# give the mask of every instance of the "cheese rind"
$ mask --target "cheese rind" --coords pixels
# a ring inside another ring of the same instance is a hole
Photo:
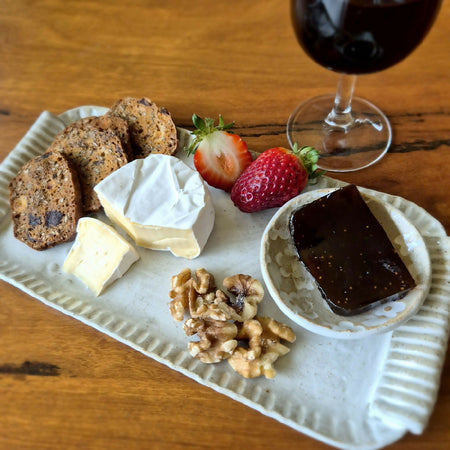
[[[116,230],[99,220],[85,216],[79,220],[77,227],[77,234],[76,239],[64,262],[63,271],[73,274],[88,286],[97,296],[101,294],[105,288],[124,275],[135,261],[139,260],[139,254]]]
[[[138,159],[114,172],[96,186],[95,190],[106,213],[110,220],[125,230],[139,246],[156,250],[170,250],[174,255],[191,259],[199,256],[204,247],[213,228],[215,213],[210,194],[199,174],[176,157],[166,155],[156,154],[143,159]]]

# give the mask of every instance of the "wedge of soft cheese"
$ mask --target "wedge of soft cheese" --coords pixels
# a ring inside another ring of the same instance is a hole
[[[63,269],[66,273],[74,274],[90,288],[97,296],[101,294],[105,288],[124,275],[135,261],[139,260],[139,254],[116,230],[99,220],[93,218],[85,217],[79,220],[77,227],[77,235],[74,243],[64,262]]]
[[[176,256],[191,259],[199,256],[206,243],[214,225],[215,212],[209,192],[198,172],[190,168],[178,158],[166,155],[156,154],[143,159],[137,159],[109,175],[94,188],[109,219],[125,230],[139,246],[156,250],[169,250]]]

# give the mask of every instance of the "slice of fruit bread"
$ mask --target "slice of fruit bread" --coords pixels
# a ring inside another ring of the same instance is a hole
[[[135,158],[144,158],[151,154],[162,154],[173,155],[177,148],[177,130],[169,112],[164,108],[158,106],[149,99],[144,97],[140,99],[131,97],[126,97],[117,101],[111,108],[106,116],[117,116],[127,121],[129,129],[134,155]]]
[[[83,208],[84,212],[94,212],[101,209],[101,205],[94,190],[95,185],[104,179],[111,173],[128,163],[128,159],[119,137],[113,130],[107,129],[102,129],[94,126],[84,119],[80,119],[69,126],[55,137],[55,139],[50,147],[49,151],[57,150],[64,154],[75,166],[78,174],[82,192]]]
[[[14,236],[32,248],[38,250],[42,250],[73,239],[75,237],[77,223],[82,214],[82,205],[81,190],[76,170],[70,162],[62,153],[53,150],[32,159],[25,164],[11,181],[9,187]]]

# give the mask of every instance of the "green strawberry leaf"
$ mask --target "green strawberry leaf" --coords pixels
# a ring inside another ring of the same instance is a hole
[[[196,129],[192,133],[194,136],[194,138],[190,145],[184,148],[188,155],[194,154],[202,140],[207,136],[217,131],[226,131],[230,133],[233,132],[229,130],[234,126],[234,122],[226,124],[223,118],[220,114],[219,117],[219,122],[217,126],[214,125],[214,119],[207,117],[204,119],[194,113],[192,117],[192,121]]]
[[[203,119],[198,116],[194,113],[192,117],[192,120],[195,127],[199,130],[205,130],[205,123]]]
[[[308,146],[304,146],[299,149],[297,143],[294,143],[292,150],[295,155],[297,155],[308,174],[308,179],[311,180],[321,176],[326,172],[323,170],[319,170],[318,165],[318,161],[320,157],[319,152],[312,147]]]

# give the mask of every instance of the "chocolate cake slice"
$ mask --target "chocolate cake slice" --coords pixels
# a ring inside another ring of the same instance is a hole
[[[395,249],[386,233],[361,196],[356,186],[349,185],[308,204],[293,212],[290,218],[290,230],[298,257],[315,279],[324,298],[334,313],[341,315],[348,316],[364,312],[380,304],[401,298],[416,285],[415,281]]]

